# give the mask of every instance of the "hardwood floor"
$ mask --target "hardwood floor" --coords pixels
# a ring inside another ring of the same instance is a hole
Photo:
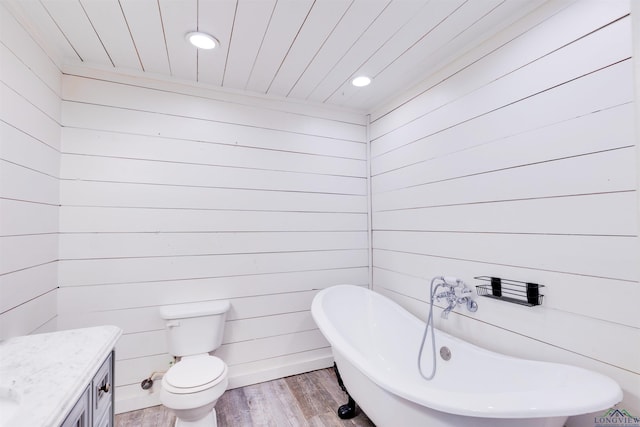
[[[360,409],[357,416],[350,420],[341,420],[336,414],[336,409],[347,401],[346,394],[339,388],[332,368],[329,368],[226,391],[219,400],[216,406],[219,427],[340,427],[345,426],[376,427]],[[137,411],[116,415],[115,423],[117,427],[172,427],[176,418],[162,406],[158,406]]]

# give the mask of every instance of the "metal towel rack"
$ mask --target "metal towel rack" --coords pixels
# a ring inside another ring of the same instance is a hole
[[[544,288],[544,285],[533,283],[487,276],[478,276],[473,278],[475,279],[488,282],[488,284],[476,285],[477,295],[531,307],[541,305],[544,295],[540,293],[540,288]]]

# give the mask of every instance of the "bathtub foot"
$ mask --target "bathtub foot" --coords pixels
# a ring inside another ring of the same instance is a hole
[[[356,416],[356,408],[357,410],[356,404],[352,397],[348,395],[348,403],[343,405],[338,408],[337,413],[340,419],[350,419]]]
[[[348,399],[348,403],[345,404],[339,407],[337,411],[339,418],[344,419],[350,419],[356,416],[357,405],[353,398],[349,394],[343,382],[337,366],[334,362],[334,370],[337,378],[338,384],[343,391],[347,394]]]

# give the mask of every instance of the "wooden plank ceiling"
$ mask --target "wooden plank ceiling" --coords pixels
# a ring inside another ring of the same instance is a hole
[[[63,63],[105,67],[153,74],[226,88],[341,106],[367,111],[406,89],[453,58],[489,37],[540,5],[545,0],[2,0],[25,24]],[[220,47],[211,51],[199,51],[185,41],[185,33],[196,30],[205,31],[221,41]],[[372,77],[374,82],[367,88],[355,88],[349,83],[353,77],[362,74]]]

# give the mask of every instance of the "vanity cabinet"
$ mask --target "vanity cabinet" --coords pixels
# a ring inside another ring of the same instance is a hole
[[[89,427],[90,403],[90,398],[89,387],[87,387],[83,393],[81,397],[76,403],[69,414],[64,422],[63,422],[61,427]]]
[[[61,425],[61,427],[113,427],[114,423],[113,408],[113,394],[112,390],[113,378],[113,371],[114,359],[112,351],[104,361],[79,399],[74,406],[69,414]]]
[[[113,394],[112,390],[113,380],[113,352],[111,352],[93,379],[92,384],[92,418],[94,426],[113,426]],[[106,418],[108,422],[102,421]]]
[[[17,407],[11,414],[0,418],[0,426],[39,427],[112,427],[114,423],[114,350],[123,330],[115,326],[100,326],[15,337],[0,342],[0,390],[4,389],[9,396],[14,396]],[[5,409],[0,405],[0,414]]]

